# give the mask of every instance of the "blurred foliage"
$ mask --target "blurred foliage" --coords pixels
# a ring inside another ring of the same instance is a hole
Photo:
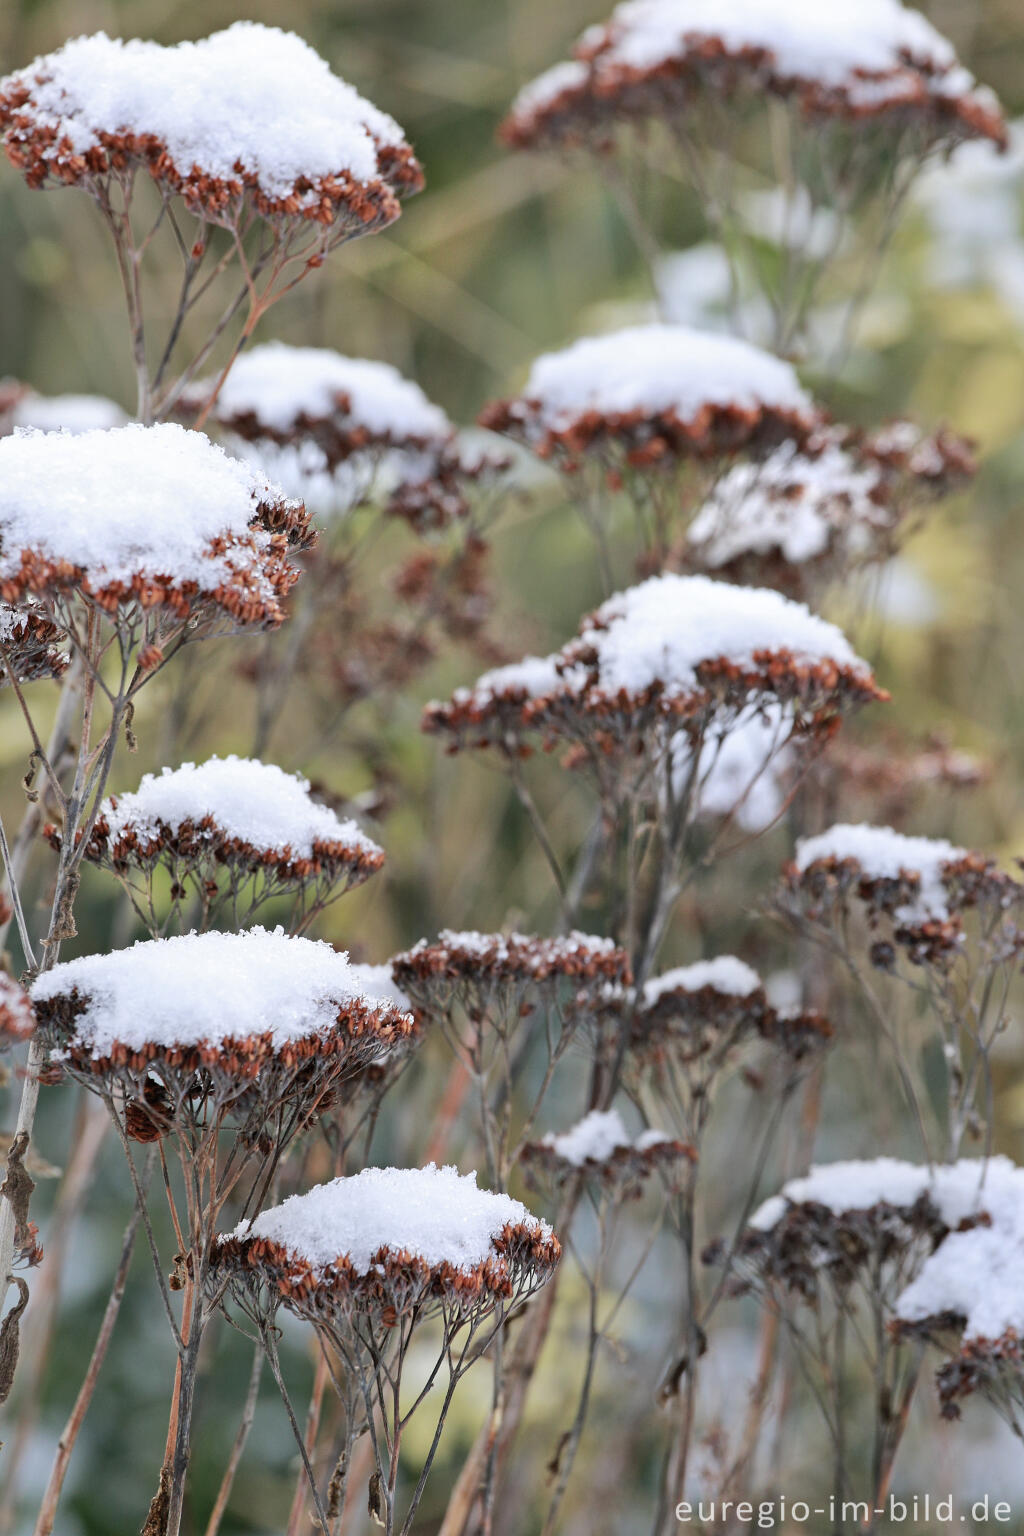
[[[641,313],[651,297],[625,227],[594,180],[548,159],[504,155],[493,131],[516,87],[555,59],[603,8],[590,0],[257,0],[244,11],[216,0],[5,0],[0,10],[0,66],[10,69],[84,31],[150,36],[166,43],[203,35],[244,15],[301,32],[344,76],[401,122],[425,165],[429,187],[391,231],[346,248],[271,315],[258,339],[274,336],[389,360],[411,375],[459,421],[471,421],[486,399],[519,383],[532,356],[620,313]],[[928,595],[924,619],[873,618],[854,633],[895,697],[890,723],[913,738],[937,727],[997,765],[992,783],[969,800],[922,806],[913,827],[1005,853],[1024,848],[1024,531],[1020,516],[1024,470],[1024,315],[984,282],[933,283],[934,239],[918,210],[910,212],[864,319],[856,363],[834,388],[835,409],[866,422],[904,411],[930,426],[943,421],[978,438],[985,465],[971,492],[940,512],[910,548],[911,574]],[[325,933],[370,960],[441,926],[544,925],[553,912],[548,870],[500,778],[473,761],[446,761],[418,732],[419,697],[401,700],[384,723],[369,709],[352,717],[352,733],[382,732],[399,788],[379,835],[389,851],[388,871],[332,911]],[[71,192],[30,193],[11,170],[0,176],[0,369],[47,392],[95,390],[130,404],[133,386],[121,297],[105,234],[90,202]],[[62,1536],[118,1536],[134,1524],[153,1486],[172,1362],[141,1253],[115,1345],[75,1460],[59,1528]],[[511,653],[561,642],[600,593],[591,546],[549,481],[539,479],[535,495],[512,506],[494,534],[495,629]],[[106,1148],[66,1267],[67,1302],[46,1373],[43,1413],[23,1476],[24,1510],[42,1479],[98,1323],[124,1219],[126,1186],[117,1148]],[[753,926],[749,913],[788,848],[785,828],[724,869],[678,915],[669,960],[734,946],[767,968],[786,959],[775,934]],[[1024,110],[1024,12],[1017,0],[935,0],[924,8],[1015,116]],[[657,1454],[608,1417],[591,1426],[581,1478],[593,1499],[583,1531],[624,1533]],[[282,1530],[295,1474],[286,1423],[268,1387],[225,1533]],[[830,1083],[818,1155],[900,1150],[902,1131],[877,1097],[871,1050],[852,1048],[840,1084]],[[249,1368],[244,1342],[216,1329],[209,1344],[194,1477],[197,1509],[211,1501]],[[252,704],[238,676],[242,639],[192,657],[189,682],[209,705],[187,755],[248,749]],[[300,684],[287,704],[273,755],[349,795],[366,787],[358,754],[316,748],[317,728]],[[444,1056],[432,1045],[385,1118],[374,1156],[412,1159]],[[114,888],[91,874],[81,906],[81,952],[126,943],[133,935]],[[1023,1044],[1015,1039],[1000,1062],[999,1147],[1024,1154]],[[168,698],[152,688],[136,723],[140,753],[120,760],[111,783],[127,787],[159,762]],[[29,747],[12,699],[0,701],[4,812],[15,819]],[[587,824],[583,799],[555,766],[542,768],[538,794],[568,846]],[[47,1097],[39,1147],[54,1163],[64,1161],[75,1094],[67,1087]],[[487,1402],[485,1382],[461,1393],[444,1451],[456,1468]],[[553,1339],[538,1399],[547,1412],[568,1396],[560,1363],[570,1341]],[[655,1268],[631,1303],[654,1339],[667,1302]],[[470,677],[479,664],[467,653],[445,658],[427,681],[436,693]],[[629,1399],[657,1372],[636,1352],[615,1364]],[[678,245],[704,238],[699,207],[683,201]],[[297,1402],[309,1367],[304,1339],[292,1337]],[[526,1433],[535,1467],[547,1442],[544,1415]],[[426,1531],[448,1479],[442,1466],[423,1516]],[[736,1407],[744,1389],[742,1373],[728,1374]],[[38,1195],[44,1241],[50,1186]],[[876,717],[855,727],[870,736]]]

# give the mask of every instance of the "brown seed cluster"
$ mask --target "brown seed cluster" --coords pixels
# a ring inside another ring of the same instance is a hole
[[[775,542],[761,541],[724,561],[715,558],[716,545],[729,533],[731,518],[738,533],[748,524],[744,495],[737,494],[734,506],[724,506],[705,540],[688,536],[679,561],[681,568],[738,584],[773,588],[796,600],[812,601],[821,587],[856,569],[886,560],[895,554],[925,507],[961,489],[977,471],[971,443],[943,429],[933,434],[921,433],[911,423],[899,421],[871,433],[832,424],[812,433],[788,465],[755,485],[758,501],[768,500],[778,508],[779,537]],[[851,478],[872,472],[876,480],[870,491],[836,491],[819,507],[825,537],[819,551],[797,560],[790,558],[782,542],[785,513],[814,492],[810,480],[814,459],[835,448],[849,456]]]
[[[527,1142],[520,1153],[521,1164],[527,1184],[534,1189],[559,1190],[581,1177],[595,1185],[617,1202],[642,1198],[648,1179],[658,1174],[670,1189],[678,1186],[684,1176],[686,1168],[695,1163],[697,1155],[693,1147],[683,1141],[667,1137],[644,1146],[630,1144],[617,1147],[606,1157],[598,1159],[587,1157],[580,1164],[565,1158],[549,1143],[541,1141]]]
[[[37,1003],[36,1016],[47,1046],[56,1051],[65,1070],[92,1089],[120,1082],[133,1109],[133,1135],[148,1124],[160,1136],[173,1124],[200,1119],[211,1109],[246,1122],[265,1119],[280,1107],[302,1128],[333,1104],[342,1085],[411,1039],[418,1029],[411,1015],[393,1004],[352,999],[339,1006],[335,1029],[276,1045],[271,1032],[182,1046],[153,1041],[138,1049],[117,1043],[109,1054],[98,1058],[78,1035],[76,1021],[89,1002],[76,991]]]
[[[501,125],[500,138],[512,148],[580,147],[600,152],[608,149],[620,124],[643,125],[652,120],[684,121],[689,113],[701,111],[701,97],[716,97],[737,109],[769,96],[787,102],[812,129],[833,122],[882,124],[890,136],[911,131],[922,146],[953,145],[965,139],[984,138],[1005,149],[1008,140],[1006,124],[997,102],[986,90],[952,88],[946,74],[927,59],[906,55],[890,69],[874,73],[851,72],[846,81],[832,83],[783,71],[772,49],[756,46],[735,46],[723,37],[699,33],[681,37],[677,50],[647,66],[627,64],[613,55],[620,31],[615,20],[588,30],[574,52],[580,68],[564,73],[564,84],[523,98]]]
[[[430,436],[373,429],[352,414],[353,402],[347,391],[336,392],[333,412],[319,417],[303,412],[285,429],[251,409],[242,412],[214,406],[214,417],[224,430],[251,444],[270,443],[280,447],[297,447],[312,441],[324,455],[324,467],[329,474],[354,460],[366,469],[361,495],[368,498],[375,494],[375,467],[387,463],[384,512],[403,520],[420,533],[442,529],[469,516],[475,495],[493,488],[509,468],[510,459],[502,453],[478,451],[461,444],[456,431]],[[176,413],[186,421],[195,420],[205,409],[210,397],[210,385],[199,383],[183,394]]]
[[[4,972],[0,971],[0,1052],[28,1038],[34,1032],[36,1020],[28,994],[15,980]]]
[[[841,1294],[862,1279],[878,1276],[884,1265],[894,1277],[890,1288],[895,1295],[899,1276],[899,1288],[949,1231],[931,1200],[922,1194],[910,1208],[882,1201],[869,1208],[837,1212],[822,1203],[810,1202],[791,1204],[777,1223],[768,1229],[749,1227],[742,1234],[735,1255],[734,1293],[780,1289],[814,1306],[826,1285]],[[712,1244],[705,1254],[706,1263],[720,1262],[723,1255],[720,1245]]]
[[[640,998],[633,1004],[630,1028],[630,1054],[635,1065],[657,1072],[670,1063],[697,1069],[699,1075],[715,1070],[742,1042],[759,1039],[779,1049],[796,1064],[817,1055],[831,1043],[833,1032],[828,1022],[814,1010],[777,1010],[770,1005],[762,986],[745,995],[735,995],[710,984],[698,988],[666,987],[649,1000]]]
[[[43,679],[60,678],[68,666],[69,656],[63,647],[66,637],[61,629],[34,605],[11,611],[0,611],[0,688],[12,682],[23,683]]]
[[[591,408],[556,426],[546,419],[545,402],[525,396],[492,402],[479,415],[479,424],[523,444],[540,458],[553,460],[564,473],[577,474],[591,458],[605,462],[609,482],[614,486],[625,469],[655,474],[675,470],[683,463],[717,460],[744,452],[763,456],[784,442],[802,442],[821,420],[815,412],[780,408],[762,404],[748,406],[706,403],[688,418],[670,410],[652,411],[606,412]]]
[[[658,681],[640,690],[621,689],[613,693],[602,686],[599,651],[583,639],[565,645],[554,662],[559,686],[535,696],[514,681],[498,688],[460,689],[449,702],[428,704],[421,721],[426,732],[448,735],[450,752],[492,746],[518,756],[526,755],[536,737],[546,751],[574,744],[589,755],[630,760],[666,750],[671,737],[682,728],[701,735],[715,718],[739,713],[752,698],[767,696],[798,709],[802,733],[828,738],[842,713],[865,703],[888,700],[889,696],[866,671],[831,660],[807,661],[785,648],[757,651],[742,664],[724,657],[705,660],[694,669],[696,682],[685,691]],[[583,623],[597,627],[593,616]]]
[[[249,524],[250,535],[212,540],[208,549],[211,559],[224,559],[231,569],[231,577],[206,590],[195,580],[181,580],[171,576],[140,572],[129,581],[104,581],[69,561],[57,560],[31,547],[20,552],[18,570],[0,580],[0,598],[13,605],[32,597],[52,599],[80,595],[111,617],[123,606],[136,606],[146,611],[161,609],[177,621],[225,614],[236,627],[276,628],[286,616],[283,601],[301,573],[289,559],[290,553],[312,547],[318,537],[310,524],[310,515],[301,502],[283,500],[257,504]]]
[[[33,82],[22,74],[11,79],[0,96],[0,127],[8,157],[33,189],[50,182],[93,190],[110,178],[138,169],[145,170],[160,187],[181,197],[190,211],[217,225],[236,226],[244,204],[250,203],[266,221],[311,222],[327,228],[342,223],[352,235],[386,227],[400,215],[400,199],[423,189],[423,172],[409,144],[377,144],[377,174],[364,183],[346,172],[315,178],[300,176],[286,196],[273,198],[260,188],[257,176],[238,163],[231,179],[212,174],[198,164],[178,165],[160,135],[119,131],[96,131],[97,143],[80,154],[35,101],[34,87],[48,83],[42,68]]]
[[[328,1267],[314,1267],[308,1260],[276,1243],[260,1238],[224,1237],[218,1241],[211,1256],[214,1276],[234,1276],[242,1289],[269,1291],[268,1302],[283,1301],[290,1309],[315,1324],[358,1314],[389,1327],[414,1311],[420,1316],[441,1307],[467,1313],[484,1311],[542,1283],[552,1273],[562,1254],[558,1238],[539,1223],[509,1223],[492,1239],[490,1256],[474,1268],[462,1270],[447,1262],[432,1265],[413,1253],[384,1246],[374,1255],[366,1273],[358,1274],[345,1254]]]
[[[436,941],[421,940],[410,950],[394,957],[391,966],[396,983],[404,992],[437,978],[449,981],[474,980],[542,982],[553,979],[604,986],[610,983],[627,984],[631,976],[628,955],[609,941],[576,932],[552,938],[514,934],[462,934],[443,931]]]
[[[955,1351],[936,1373],[941,1415],[948,1420],[960,1419],[964,1400],[976,1394],[988,1397],[998,1408],[1008,1402],[1020,1402],[1024,1384],[1024,1345],[1017,1331],[1011,1328],[995,1339],[972,1339],[960,1344],[957,1337],[963,1328],[964,1318],[948,1312],[915,1325],[898,1322],[896,1326],[897,1336],[911,1334]]]
[[[973,790],[990,781],[993,765],[978,756],[955,749],[942,733],[932,733],[918,749],[909,748],[898,736],[884,737],[878,749],[845,740],[841,750],[827,749],[810,771],[824,786],[837,786],[843,804],[849,806],[853,798],[864,806],[865,813],[881,823],[899,828],[919,805],[921,794],[931,789],[952,791]]]
[[[922,880],[919,870],[902,870],[897,878],[876,877],[865,872],[858,859],[830,857],[817,860],[801,871],[793,861],[784,867],[779,900],[784,911],[828,928],[842,923],[856,902],[864,913],[870,928],[885,935],[872,946],[871,961],[881,970],[893,968],[898,947],[914,965],[947,965],[960,952],[964,938],[964,917],[974,909],[992,917],[1024,906],[1024,885],[998,869],[994,860],[972,851],[942,864],[941,873],[947,916],[907,915],[919,900]],[[1020,949],[1024,938],[1014,930],[1007,933],[1007,941]]]
[[[388,514],[401,519],[419,534],[438,530],[468,517],[480,493],[493,492],[510,467],[511,459],[498,453],[479,453],[467,450],[454,438],[437,444],[405,466],[400,466],[398,481],[389,495],[385,509]]]
[[[366,840],[349,842],[314,840],[310,856],[296,856],[290,848],[260,848],[219,828],[214,815],[173,825],[147,818],[143,828],[127,823],[113,835],[106,815],[98,815],[87,844],[85,857],[121,876],[136,868],[149,871],[162,864],[170,871],[174,883],[179,883],[189,874],[201,874],[206,867],[213,875],[220,866],[239,876],[268,875],[279,886],[301,886],[315,881],[331,887],[343,881],[346,890],[356,888],[382,867],[385,854]],[[59,833],[49,827],[50,841],[59,848]]]

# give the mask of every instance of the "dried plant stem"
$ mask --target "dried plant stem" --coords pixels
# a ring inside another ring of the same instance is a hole
[[[76,1441],[93,1396],[98,1378],[122,1303],[143,1207],[136,1203],[126,1229],[117,1270],[86,1375],[58,1443],[58,1448],[34,1531],[34,1536],[51,1536],[61,1492]],[[140,1176],[140,1184],[144,1192],[148,1188],[155,1161],[155,1156],[151,1148]]]
[[[313,1386],[306,1418],[305,1441],[307,1456],[311,1465],[319,1428],[324,1394],[329,1378],[326,1358],[322,1347],[318,1352]],[[308,1497],[307,1477],[302,1469],[297,1480],[288,1521],[286,1536],[300,1536]],[[213,1536],[209,1531],[206,1536]]]
[[[499,1431],[495,1437],[490,1420],[482,1427],[451,1491],[438,1536],[459,1536],[484,1529],[476,1514],[492,1457],[496,1466],[500,1465],[518,1431],[530,1385],[552,1322],[560,1271],[556,1270],[526,1314],[522,1331],[514,1349],[510,1353],[505,1375],[504,1400]],[[564,1230],[567,1225],[563,1219],[559,1224]]]
[[[267,1359],[282,1399],[297,1446],[315,1511],[317,1523],[325,1535],[329,1536],[329,1523],[318,1488],[315,1474],[306,1445],[306,1441],[300,1428],[282,1375],[277,1348],[275,1326],[271,1323],[262,1322],[260,1326],[260,1333]]]
[[[22,904],[20,892],[2,819],[0,819],[0,853],[6,878],[6,884],[16,921],[26,963],[30,970],[36,970],[37,964],[30,938]]]
[[[205,1536],[217,1536],[228,1504],[238,1470],[255,1416],[264,1359],[263,1347],[261,1342],[254,1351],[250,1377],[242,1414],[228,1461],[205,1532]]]
[[[129,708],[132,687],[137,683],[138,673],[132,678],[130,661],[122,646],[120,679],[117,694],[111,694],[110,717],[105,736],[93,750],[91,739],[95,681],[102,652],[96,615],[90,610],[87,637],[79,647],[84,673],[82,697],[82,723],[72,786],[64,799],[64,823],[47,933],[44,942],[40,971],[45,972],[58,962],[62,940],[74,934],[73,907],[78,888],[80,864],[105,791],[119,735]],[[46,1049],[37,1034],[30,1042],[15,1132],[31,1137],[39,1098],[40,1074],[46,1062]],[[6,1299],[14,1258],[15,1214],[9,1199],[0,1200],[0,1286]],[[56,778],[48,758],[45,765],[51,779]]]
[[[24,1354],[33,1361],[33,1376],[20,1403],[16,1430],[6,1458],[6,1478],[3,1503],[0,1507],[0,1529],[9,1530],[12,1526],[19,1468],[36,1425],[47,1363],[51,1353],[61,1294],[61,1282],[71,1234],[82,1209],[95,1165],[108,1127],[107,1115],[91,1096],[81,1093],[78,1112],[73,1126],[70,1156],[47,1233],[46,1262],[37,1281],[22,1340]]]

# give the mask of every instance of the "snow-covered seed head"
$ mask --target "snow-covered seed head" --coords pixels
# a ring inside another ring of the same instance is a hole
[[[798,1071],[831,1045],[833,1031],[827,1021],[814,1010],[774,1008],[769,1002],[761,979],[753,969],[732,955],[722,955],[664,972],[648,980],[639,993],[607,994],[606,1006],[613,1033],[624,1026],[629,1030],[629,1067],[633,1074],[653,1073],[655,1079],[680,1071],[701,1096],[709,1094],[717,1074],[734,1064],[744,1048],[761,1042],[778,1052],[792,1071]]]
[[[149,41],[112,39],[101,33],[76,39],[0,81],[0,126],[8,157],[34,188],[49,183],[93,188],[108,177],[137,167],[209,222],[234,225],[246,203],[269,222],[312,221],[336,235],[356,234],[391,223],[399,214],[399,199],[423,186],[422,172],[398,125],[331,72],[325,61],[295,34],[249,22],[240,22],[203,40],[164,47]]]
[[[0,687],[62,676],[69,662],[65,633],[35,604],[12,605],[0,601]]]
[[[606,151],[620,126],[668,119],[684,128],[690,116],[705,110],[703,97],[720,97],[733,109],[768,98],[786,101],[797,118],[822,132],[832,120],[877,126],[893,141],[910,128],[925,149],[980,137],[1004,148],[1008,132],[997,100],[960,65],[951,44],[919,13],[895,0],[880,0],[846,9],[810,7],[800,0],[622,0],[606,23],[589,27],[576,45],[574,60],[558,64],[523,89],[501,127],[501,138],[513,147],[577,146]]]
[[[907,535],[915,511],[962,485],[975,468],[968,443],[948,433],[921,434],[908,423],[897,422],[872,435],[834,427],[821,428],[805,444],[784,443],[762,461],[737,464],[717,482],[687,530],[683,554],[684,568],[740,584],[772,587],[805,602],[845,574],[893,556]]]
[[[85,431],[111,428],[126,425],[128,420],[127,414],[116,402],[104,396],[76,394],[45,396],[15,379],[0,380],[0,435],[7,435],[18,428],[79,433]]]
[[[979,1163],[971,1161],[936,1170],[934,1180],[928,1167],[884,1158],[814,1166],[808,1175],[791,1181],[758,1208],[742,1235],[735,1256],[735,1290],[779,1291],[813,1304],[826,1287],[841,1293],[858,1281],[886,1271],[886,1287],[890,1306],[938,1241],[961,1220],[971,1219],[977,1204]],[[709,1261],[721,1256],[712,1248]]]
[[[792,722],[827,735],[839,714],[865,702],[888,698],[839,630],[778,593],[671,574],[650,579],[611,598],[583,621],[578,637],[547,658],[531,658],[484,674],[472,688],[459,689],[448,703],[427,705],[423,728],[449,736],[452,749],[492,745],[519,754],[534,740],[578,746],[584,753],[627,761],[665,754],[672,736],[682,727],[703,736],[717,716],[724,721],[759,703],[791,705]]]
[[[262,1124],[276,1110],[289,1112],[297,1131],[334,1103],[345,1084],[416,1032],[411,1013],[363,979],[331,945],[256,928],[240,934],[212,933],[141,942],[126,950],[62,963],[38,979],[30,990],[35,1013],[53,1062],[98,1092],[119,1083],[139,1111],[160,1122],[202,1120],[212,1109],[242,1128]]]
[[[262,476],[230,458],[201,434],[170,424],[87,431],[79,435],[25,431],[0,439],[0,598],[15,605],[34,598],[51,603],[82,597],[113,618],[122,609],[163,612],[173,621],[219,617],[236,626],[274,627],[284,618],[283,599],[299,575],[288,554],[315,540],[304,506],[289,500]]]
[[[649,1179],[657,1174],[669,1188],[677,1187],[696,1158],[692,1146],[653,1129],[631,1136],[616,1109],[607,1111],[593,1110],[567,1132],[547,1135],[540,1140],[526,1143],[520,1156],[525,1179],[533,1187],[553,1193],[583,1177],[617,1203],[641,1197]]]
[[[525,1298],[548,1279],[560,1257],[560,1245],[550,1227],[509,1196],[478,1189],[475,1174],[460,1176],[455,1168],[431,1165],[418,1169],[369,1169],[296,1195],[218,1240],[211,1256],[214,1285],[227,1277],[237,1301],[248,1309],[267,1316],[281,1303],[329,1333],[347,1334],[353,1321],[389,1329],[414,1312],[419,1320],[435,1314],[482,1317],[499,1306]]]
[[[489,405],[480,416],[481,425],[508,436],[571,473],[592,457],[614,467],[659,473],[683,463],[727,458],[743,451],[765,453],[784,441],[802,442],[820,422],[821,416],[788,363],[741,340],[676,325],[651,324],[582,340],[560,352],[545,354],[536,360],[521,395]]]
[[[222,869],[241,879],[263,875],[278,889],[300,889],[305,886],[355,888],[383,866],[384,852],[351,820],[344,820],[313,798],[309,781],[266,763],[232,756],[145,775],[137,790],[104,800],[86,846],[86,858],[119,874],[164,866],[174,882],[214,880]]]
[[[557,1009],[572,1025],[600,1012],[607,988],[628,985],[631,973],[628,956],[610,940],[576,932],[553,938],[530,935],[443,931],[435,941],[422,940],[410,950],[394,957],[391,967],[397,984],[429,1018],[433,1013],[449,1020],[457,1012],[500,1031],[515,1029],[536,1010]]]
[[[793,917],[828,926],[857,906],[880,937],[875,947],[876,963],[889,969],[895,958],[893,944],[903,949],[915,964],[945,963],[958,952],[963,942],[965,913],[978,907],[994,914],[1020,906],[1024,900],[1024,886],[998,869],[994,860],[939,839],[909,836],[882,826],[837,824],[825,833],[798,841],[795,858],[785,867],[778,896],[779,906]]]

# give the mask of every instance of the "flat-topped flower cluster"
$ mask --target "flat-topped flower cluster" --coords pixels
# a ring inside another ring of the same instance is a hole
[[[475,1174],[460,1176],[455,1168],[430,1165],[420,1169],[370,1168],[296,1195],[218,1240],[213,1254],[214,1274],[230,1274],[239,1287],[270,1285],[287,1306],[316,1322],[349,1310],[372,1315],[390,1311],[390,1324],[409,1314],[428,1315],[432,1306],[476,1311],[542,1282],[558,1262],[561,1247],[549,1226],[508,1195],[478,1189]]]
[[[448,704],[430,704],[424,716],[425,729],[449,733],[454,747],[520,742],[536,732],[554,739],[592,738],[599,731],[602,750],[629,752],[637,739],[665,722],[707,721],[716,708],[748,705],[752,697],[785,701],[809,716],[837,711],[840,707],[886,697],[838,628],[772,590],[730,587],[703,577],[664,576],[654,578],[609,599],[582,623],[578,637],[548,658],[530,658],[483,675],[471,689],[459,689]]]
[[[237,625],[274,626],[284,618],[282,601],[299,574],[287,556],[314,539],[303,505],[289,500],[261,474],[231,458],[202,435],[171,424],[149,427],[135,425],[74,435],[25,431],[0,439],[0,595],[8,602],[85,597],[110,614],[129,602],[147,610],[162,608],[180,620],[201,609],[223,612]]]
[[[607,22],[588,28],[577,43],[573,60],[557,65],[522,90],[501,129],[506,142],[517,147],[606,143],[618,123],[677,117],[700,110],[700,92],[708,91],[738,106],[760,95],[787,99],[807,120],[882,120],[893,134],[911,124],[926,143],[952,143],[977,136],[1004,146],[1007,131],[997,100],[958,63],[953,47],[921,14],[894,0],[861,0],[855,7],[818,7],[810,0],[623,0]]]
[[[112,796],[102,803],[87,844],[86,857],[117,872],[166,865],[178,881],[194,866],[229,867],[243,873],[269,872],[278,885],[299,885],[320,877],[351,890],[383,866],[384,852],[350,819],[340,819],[333,810],[312,798],[309,781],[271,764],[230,756],[145,775],[136,791]]]
[[[137,164],[211,222],[229,222],[247,193],[263,215],[296,217],[328,225],[345,216],[366,227],[389,223],[398,215],[398,198],[422,187],[422,173],[397,124],[332,73],[317,53],[294,34],[248,22],[241,22],[198,42],[166,47],[148,41],[111,39],[102,33],[76,39],[0,81],[0,124],[9,157],[34,187],[46,183],[85,184]]]

